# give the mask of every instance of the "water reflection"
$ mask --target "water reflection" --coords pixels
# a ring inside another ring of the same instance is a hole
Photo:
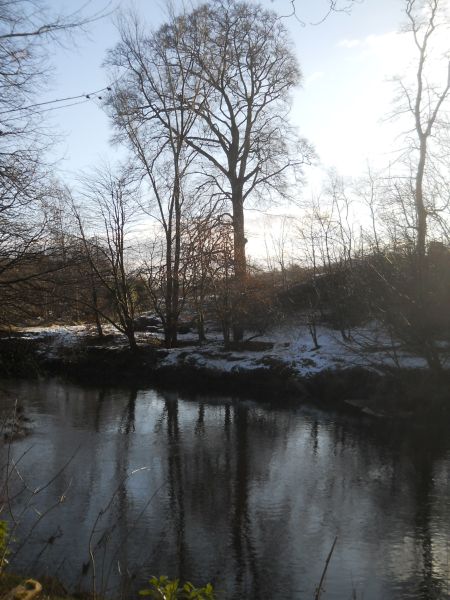
[[[21,568],[58,575],[74,588],[95,588],[97,592],[127,594],[143,586],[151,574],[165,574],[198,582],[213,581],[221,598],[312,598],[333,539],[337,534],[338,542],[329,567],[324,598],[351,598],[353,593],[366,599],[414,598],[435,599],[448,597],[450,520],[449,445],[445,431],[430,431],[431,426],[408,433],[404,427],[348,419],[303,408],[278,408],[230,398],[186,398],[170,392],[85,388],[53,382],[10,384],[10,401],[17,396],[33,422],[34,435],[11,446],[27,489],[16,474],[10,485],[21,491],[15,502],[15,515],[22,513],[15,535],[17,549],[31,528],[31,537],[14,559]],[[36,516],[55,504],[55,511],[36,525]],[[59,476],[36,495],[29,491],[39,488],[61,470]],[[5,464],[8,448],[3,448],[1,464]],[[62,469],[76,450],[76,458]]]

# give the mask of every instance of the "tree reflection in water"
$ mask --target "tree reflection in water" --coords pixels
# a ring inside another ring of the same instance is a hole
[[[327,573],[326,600],[352,596],[352,587],[367,600],[406,597],[437,600],[446,597],[449,582],[447,542],[450,537],[450,444],[444,422],[439,431],[385,423],[340,417],[306,408],[268,406],[231,398],[183,398],[177,393],[129,390],[87,389],[56,382],[19,383],[12,396],[20,398],[25,410],[33,420],[33,449],[21,461],[21,474],[35,488],[60,468],[75,449],[80,447],[78,458],[39,497],[35,507],[41,510],[70,487],[70,493],[49,522],[43,521],[16,565],[58,575],[74,587],[82,571],[81,585],[89,587],[92,577],[87,544],[95,518],[113,500],[101,517],[93,542],[97,573],[97,590],[133,595],[153,573],[201,582],[211,581],[223,599],[312,597],[334,535],[340,536]],[[29,530],[36,518],[30,510],[23,518],[18,536]],[[18,458],[31,443],[24,439],[12,448]]]

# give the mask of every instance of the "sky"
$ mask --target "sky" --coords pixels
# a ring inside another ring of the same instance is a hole
[[[401,25],[403,0],[366,0],[356,4],[351,14],[339,13],[333,14],[320,25],[303,25],[293,17],[286,18],[303,73],[303,86],[293,94],[292,120],[316,148],[320,162],[325,167],[334,167],[344,175],[354,175],[363,170],[366,162],[389,152],[392,141],[392,128],[383,119],[391,109],[394,87],[388,80],[401,72],[407,59],[400,38],[396,33]],[[87,35],[77,35],[74,46],[66,43],[67,48],[56,48],[52,58],[54,72],[43,99],[73,96],[99,89],[108,84],[107,73],[102,67],[108,48],[112,48],[118,39],[113,15],[89,26]],[[106,157],[114,158],[115,152],[109,144],[111,134],[107,118],[96,100],[50,113],[51,121],[62,135],[62,141],[55,154],[64,158],[60,166],[64,171],[75,172],[88,168]],[[133,5],[151,27],[157,27],[164,19],[164,0],[120,0],[113,5],[124,9]],[[307,22],[317,20],[326,13],[326,3],[321,0],[297,0],[298,14]],[[84,4],[84,0],[50,0],[49,4],[55,11],[68,12]],[[286,16],[290,11],[290,0],[264,0],[263,4]],[[89,13],[106,6],[108,0],[93,0],[84,12]]]
[[[318,26],[309,23],[319,21],[326,12],[327,0],[296,0],[297,12],[303,23],[291,15],[284,20],[291,34],[303,74],[303,85],[293,95],[291,118],[301,134],[314,145],[318,156],[318,168],[306,170],[307,190],[318,187],[327,169],[334,168],[343,176],[356,178],[364,173],[369,163],[373,169],[384,167],[395,158],[398,148],[402,146],[401,129],[398,123],[387,118],[392,111],[396,88],[392,78],[403,74],[415,57],[411,36],[400,32],[405,20],[404,10],[405,0],[359,0],[350,13],[334,13]],[[113,162],[121,156],[121,150],[110,145],[111,129],[99,101],[92,99],[83,104],[50,113],[50,121],[61,135],[61,141],[53,155],[59,159],[58,169],[67,180],[75,179],[79,173],[107,161]],[[87,34],[76,36],[74,45],[66,44],[67,48],[56,48],[52,58],[54,72],[42,99],[49,99],[86,94],[109,84],[106,71],[102,66],[106,53],[118,40],[113,15],[89,26]],[[107,9],[133,7],[151,28],[156,28],[165,20],[165,0],[115,0]],[[49,7],[58,12],[69,12],[85,4],[85,0],[48,0]],[[262,0],[262,4],[284,15],[291,13],[291,0]],[[87,14],[102,10],[109,0],[91,0],[85,10]]]

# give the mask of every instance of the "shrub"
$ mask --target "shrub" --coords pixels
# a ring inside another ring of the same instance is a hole
[[[181,585],[178,579],[174,580],[170,580],[165,576],[158,577],[152,577],[149,582],[151,587],[140,591],[140,596],[149,596],[154,599],[161,600],[214,600],[214,596],[213,587],[208,583],[205,587],[197,588],[190,582]]]

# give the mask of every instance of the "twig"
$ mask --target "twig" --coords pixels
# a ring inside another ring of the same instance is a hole
[[[106,506],[98,512],[98,514],[92,527],[88,543],[89,562],[92,567],[92,586],[91,595],[94,600],[98,597],[96,586],[97,582],[97,574],[95,558],[95,548],[93,542],[95,533],[98,533],[97,526],[102,518],[108,511],[112,505],[122,485],[124,485],[125,481],[138,472],[149,470],[149,467],[142,467],[133,470],[122,478],[110,498]],[[98,541],[96,545],[98,546]]]
[[[328,567],[338,538],[337,535],[334,540],[327,558],[322,573],[320,581],[315,593],[314,600],[320,600],[322,589],[322,588]]]

